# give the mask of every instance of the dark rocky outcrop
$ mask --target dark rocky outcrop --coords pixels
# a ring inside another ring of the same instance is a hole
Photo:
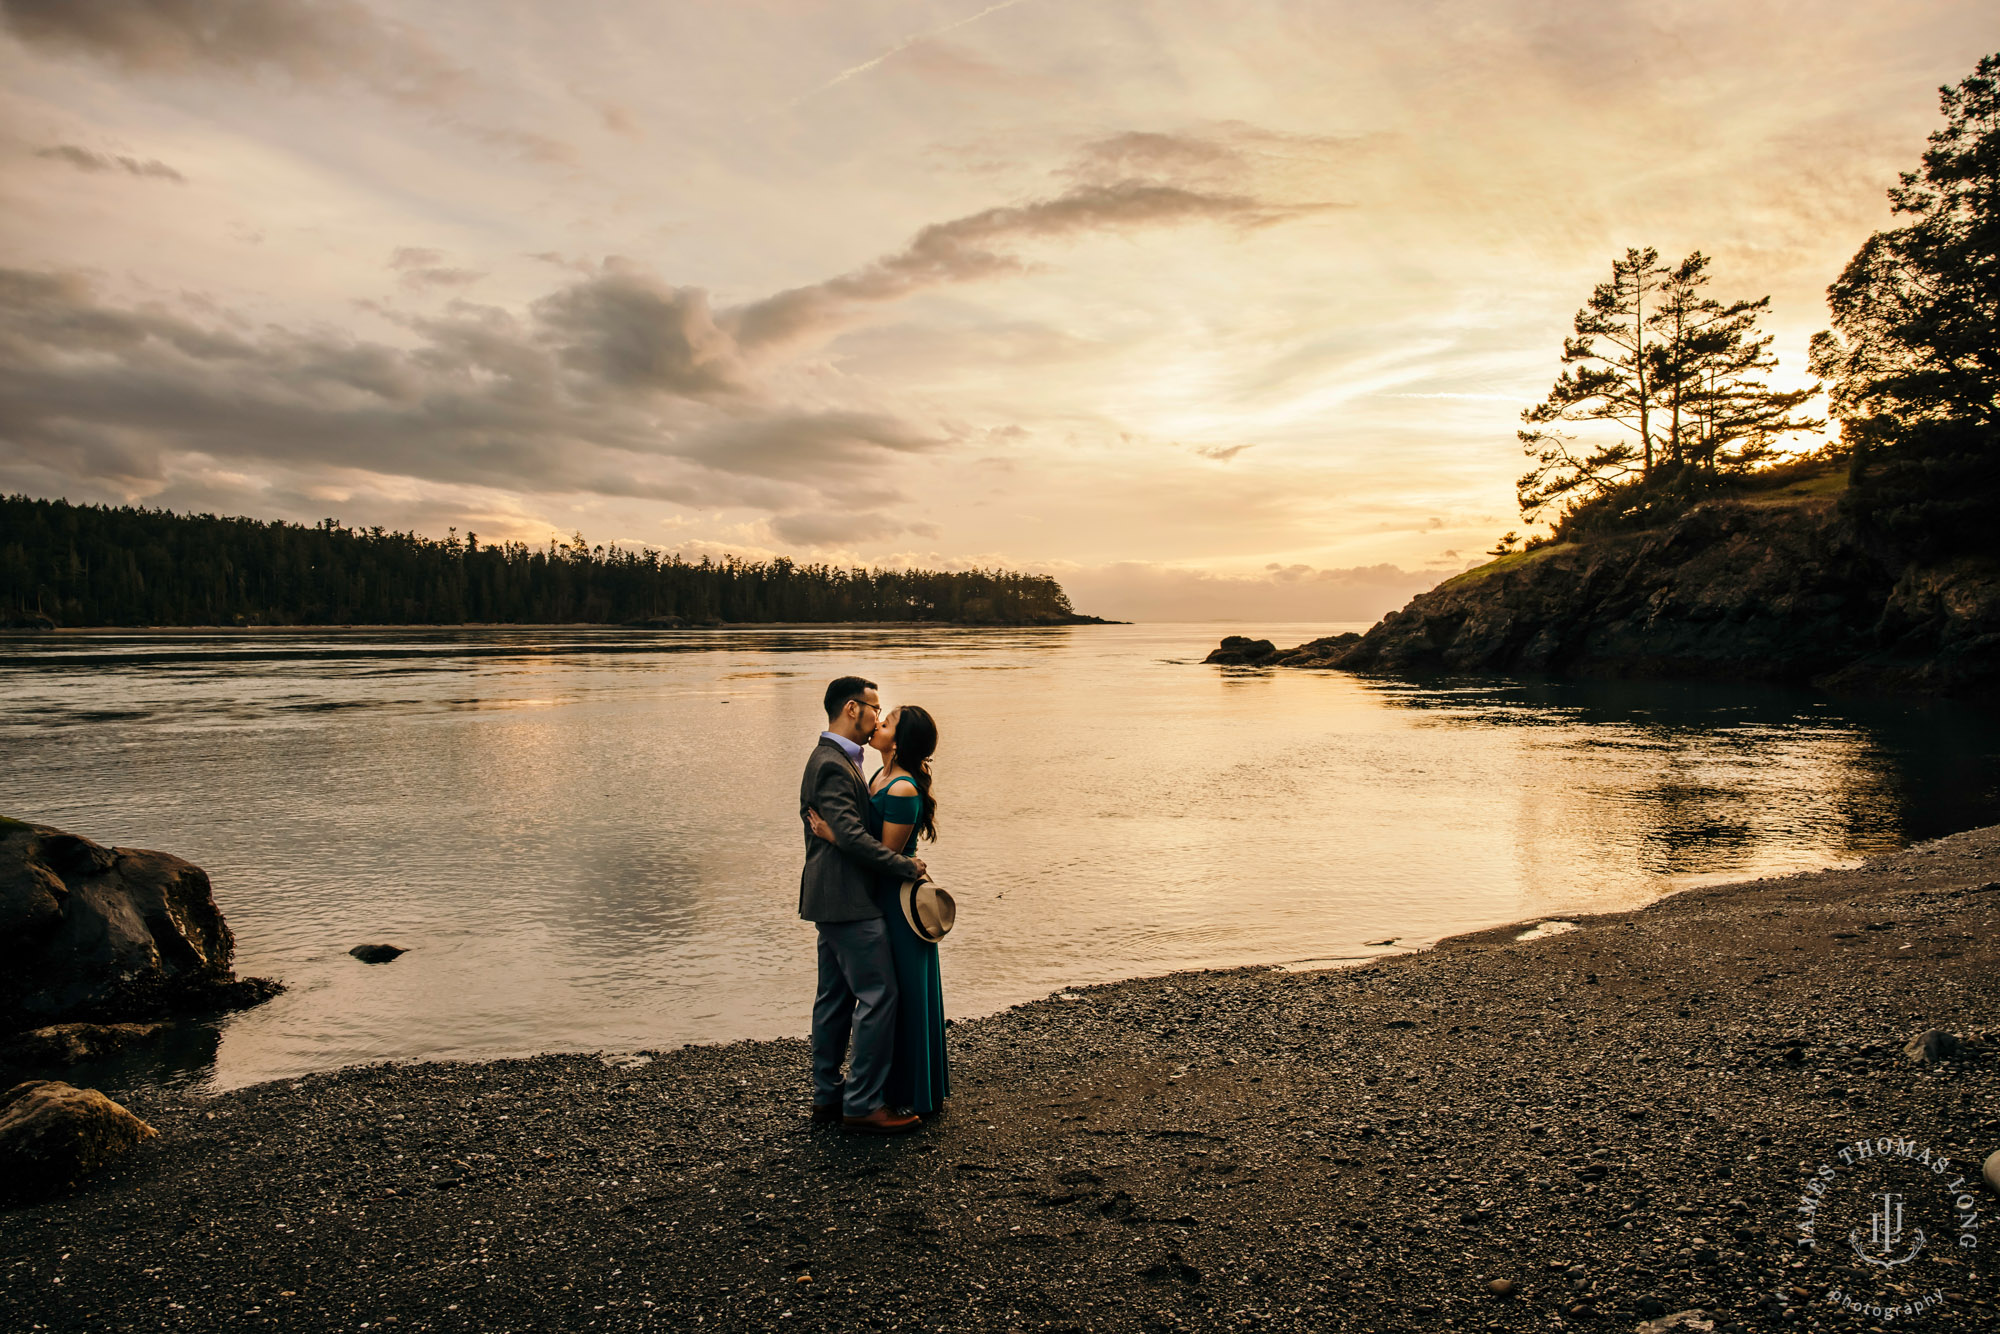
[[[1204,660],[1206,664],[1229,665],[1264,665],[1274,660],[1278,652],[1274,643],[1266,639],[1253,639],[1242,636],[1228,636],[1223,639],[1219,647],[1211,652]]]
[[[198,867],[166,853],[106,847],[54,828],[0,819],[0,1033],[71,1021],[120,1022],[253,1005],[283,989],[273,980],[235,977],[231,967],[234,939],[215,902],[207,875]]]
[[[365,963],[372,964],[389,963],[407,951],[391,944],[378,943],[357,945],[348,951],[351,956]]]
[[[71,1186],[103,1165],[157,1134],[153,1127],[101,1093],[52,1081],[33,1081],[17,1084],[0,1095],[0,1199],[33,1199]]]
[[[2000,561],[1971,557],[1937,567],[1903,568],[1857,539],[1828,496],[1805,499],[1711,501],[1696,506],[1668,527],[1513,553],[1451,579],[1387,616],[1362,637],[1339,636],[1276,652],[1261,660],[1271,664],[1382,672],[1487,671],[1561,675],[1815,682],[1829,687],[1992,697],[2000,694]]]

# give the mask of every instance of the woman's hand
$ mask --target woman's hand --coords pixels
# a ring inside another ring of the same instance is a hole
[[[832,830],[820,816],[816,810],[807,808],[807,816],[811,833],[822,840],[832,843],[836,841]]]

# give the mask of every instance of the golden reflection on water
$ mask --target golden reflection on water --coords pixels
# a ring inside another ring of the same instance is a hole
[[[793,806],[825,679],[854,670],[881,682],[885,702],[920,701],[939,718],[940,843],[922,851],[963,909],[943,960],[949,1011],[979,1014],[1068,985],[1196,966],[1350,960],[1484,926],[1632,906],[1680,885],[1820,866],[2000,817],[2000,742],[1991,716],[1932,704],[1847,702],[1775,690],[1661,684],[1366,680],[1334,673],[1222,670],[1198,662],[1229,626],[1131,626],[1056,630],[490,631],[10,637],[0,642],[0,810],[115,843],[166,848],[208,867],[239,940],[239,967],[287,979],[290,993],[224,1024],[219,1049],[179,1060],[186,1077],[221,1087],[360,1060],[485,1056],[556,1048],[621,1050],[804,1031],[812,981],[811,931],[794,917],[801,839]],[[345,949],[381,939],[412,950],[392,965],[359,965]],[[1294,643],[1342,626],[1258,630]]]

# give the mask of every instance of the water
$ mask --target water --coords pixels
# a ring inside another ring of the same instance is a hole
[[[1198,661],[1231,626],[1145,625],[1047,630],[426,631],[10,636],[0,641],[0,811],[128,846],[164,848],[206,867],[239,941],[238,971],[284,978],[292,990],[268,1005],[180,1033],[164,1053],[82,1074],[103,1084],[177,1082],[216,1089],[362,1061],[641,1048],[805,1031],[813,977],[811,929],[795,917],[800,844],[794,801],[825,681],[854,670],[880,681],[885,702],[920,701],[939,718],[940,842],[921,851],[962,908],[943,960],[949,1013],[982,1014],[1065,986],[1200,966],[1349,960],[1487,925],[1630,907],[1684,885],[1832,864],[2000,817],[2000,720],[1968,709],[1738,687],[1472,679],[1372,681],[1335,673],[1221,670]],[[392,965],[361,965],[346,950],[380,940],[412,950]],[[1291,643],[1351,626],[1254,627]]]

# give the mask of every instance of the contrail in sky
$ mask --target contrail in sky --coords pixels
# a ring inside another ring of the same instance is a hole
[[[822,85],[803,94],[786,104],[788,109],[797,107],[805,101],[872,69],[920,42],[950,33],[976,22],[994,13],[1014,7],[1025,0],[1001,0],[965,18],[930,32],[917,34],[903,40],[876,57],[842,71]]]

